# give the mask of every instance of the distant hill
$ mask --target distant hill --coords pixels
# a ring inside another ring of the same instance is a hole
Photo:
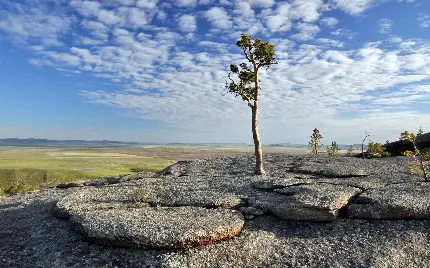
[[[116,147],[133,146],[140,145],[140,143],[134,142],[127,142],[113,141],[103,140],[97,141],[75,140],[58,140],[36,139],[26,139],[10,138],[5,139],[0,139],[0,146],[6,146],[29,147],[97,147]]]

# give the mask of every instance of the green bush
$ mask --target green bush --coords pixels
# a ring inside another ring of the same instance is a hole
[[[384,147],[383,147],[381,143],[378,143],[370,142],[368,145],[367,153],[371,155],[371,157],[379,158],[384,156],[390,156],[390,153],[386,152]]]
[[[56,185],[56,184],[67,181],[74,181],[94,179],[95,177],[76,170],[45,170],[39,169],[25,168],[23,169],[0,169],[0,195],[4,195],[15,194],[21,192],[33,191],[38,189]]]
[[[336,141],[333,141],[331,147],[327,147],[327,154],[330,156],[338,156],[340,155],[339,150],[340,152],[340,148],[337,144]]]
[[[352,145],[348,148],[346,155],[347,156],[353,156],[354,154],[354,149]]]

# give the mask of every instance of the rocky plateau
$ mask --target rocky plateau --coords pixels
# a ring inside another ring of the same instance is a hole
[[[255,177],[252,173],[255,158],[248,156],[205,159],[179,162],[156,174],[144,173],[103,179],[94,182],[63,184],[51,189],[0,198],[0,267],[402,267],[430,267],[430,183],[418,180],[413,182],[407,168],[414,162],[409,157],[394,157],[378,159],[362,159],[350,157],[320,157],[271,154],[263,156],[267,175]]]

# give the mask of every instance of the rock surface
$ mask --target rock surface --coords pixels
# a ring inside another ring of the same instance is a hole
[[[171,207],[167,208],[150,208],[98,211],[93,211],[71,217],[71,220],[76,230],[83,234],[89,240],[104,245],[112,246],[146,248],[153,249],[169,249],[186,248],[196,246],[201,246],[230,238],[236,235],[242,230],[244,223],[243,217],[240,212],[224,209],[208,209],[193,207]]]
[[[288,187],[275,190],[275,192],[260,197],[255,200],[255,206],[265,211],[270,212],[283,219],[307,221],[315,221],[322,222],[335,220],[340,212],[349,202],[353,198],[362,191],[358,188],[340,185],[335,185],[320,183],[316,184],[314,183]]]
[[[264,155],[266,176],[252,175],[254,164],[254,157],[217,158],[183,162],[171,166],[171,171],[139,179],[125,180],[118,183],[60,189],[52,189],[0,198],[0,266],[9,267],[403,267],[427,267],[430,260],[430,222],[427,217],[429,188],[425,182],[412,183],[407,167],[411,164],[411,158],[401,157],[378,159],[337,158],[304,156]],[[276,206],[302,209],[301,221],[281,219],[267,208]],[[402,220],[373,220],[394,209]],[[152,249],[176,244],[180,250]],[[331,221],[314,223],[316,215]],[[353,214],[371,215],[371,220],[364,215],[362,219],[352,218]],[[230,232],[231,226],[242,227],[240,232]],[[268,205],[264,211],[257,206],[258,202]],[[188,241],[184,236],[195,242],[181,244],[176,241]],[[212,242],[204,246],[198,246],[208,241]],[[216,242],[214,237],[224,240]],[[195,239],[201,235],[204,239]]]
[[[406,183],[404,184],[399,184],[389,185],[383,188],[370,190],[359,196],[353,204],[348,207],[348,216],[351,218],[366,219],[384,219],[388,220],[407,219],[430,219],[430,183]]]

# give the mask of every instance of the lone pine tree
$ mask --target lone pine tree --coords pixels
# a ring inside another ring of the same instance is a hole
[[[309,142],[310,152],[311,155],[318,155],[318,151],[319,149],[322,145],[320,142],[323,137],[322,136],[317,128],[314,128],[313,133],[311,136],[311,141]]]
[[[252,110],[252,129],[256,160],[255,174],[260,175],[264,174],[262,155],[261,143],[258,128],[259,98],[260,94],[260,89],[259,71],[263,68],[268,69],[271,65],[276,64],[275,52],[274,45],[252,37],[242,33],[240,40],[235,44],[242,50],[245,57],[248,62],[242,63],[238,66],[234,64],[230,64],[230,71],[228,74],[228,79],[225,86],[228,92],[241,97],[243,101],[247,101]]]

